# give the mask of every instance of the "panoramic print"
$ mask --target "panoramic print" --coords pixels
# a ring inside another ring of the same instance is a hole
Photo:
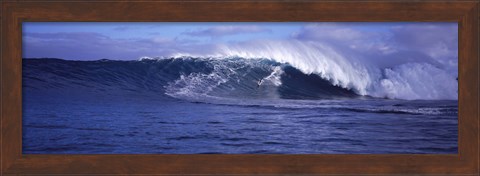
[[[24,154],[415,154],[456,154],[458,149],[458,23],[387,22],[381,23],[346,22],[338,23],[274,22],[251,22],[235,23],[215,22],[159,23],[117,22],[23,22],[22,79],[23,117],[22,148]]]

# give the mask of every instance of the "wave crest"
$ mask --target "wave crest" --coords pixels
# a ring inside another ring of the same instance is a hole
[[[209,53],[178,53],[173,55],[176,57],[184,56],[195,57],[211,57],[220,59],[236,57],[254,59],[262,58],[267,59],[284,64],[288,64],[303,72],[305,74],[315,74],[328,81],[333,85],[351,90],[360,95],[367,95],[375,97],[412,100],[415,99],[425,99],[429,100],[438,99],[448,99],[453,100],[458,99],[458,84],[455,76],[450,74],[430,58],[403,58],[402,54],[397,57],[389,55],[384,58],[363,58],[347,51],[338,51],[334,47],[317,42],[309,42],[294,40],[288,41],[282,41],[260,41],[240,43],[225,45],[219,45]],[[395,59],[395,65],[375,64],[381,60],[387,60],[389,59]]]

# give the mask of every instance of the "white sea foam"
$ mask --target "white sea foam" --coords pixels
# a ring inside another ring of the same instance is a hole
[[[388,68],[384,69],[384,78],[380,79],[374,86],[373,91],[370,92],[371,96],[405,99],[458,99],[458,85],[455,77],[438,68],[426,63],[409,63],[407,64],[403,64],[393,68]]]
[[[270,83],[276,86],[278,86],[282,85],[281,79],[281,75],[284,73],[281,67],[279,66],[275,66],[273,69],[272,73],[264,78],[260,80],[258,84],[259,86],[265,83],[266,82]]]

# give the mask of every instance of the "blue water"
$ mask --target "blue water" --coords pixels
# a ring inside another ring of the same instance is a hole
[[[210,65],[208,61],[186,61],[168,60],[155,62],[147,61],[69,61],[46,59],[23,59],[23,154],[177,154],[212,153],[242,154],[251,153],[298,154],[320,154],[425,153],[434,154],[457,153],[458,126],[458,102],[451,100],[396,100],[359,96],[352,92],[332,85],[318,77],[302,74],[293,68],[276,63],[257,61],[254,67],[242,67],[235,70],[239,77]],[[274,79],[261,79],[273,74],[269,66],[281,66],[284,73],[278,77],[282,84],[277,86]],[[264,80],[260,86],[256,80]],[[223,74],[211,74],[216,71]]]

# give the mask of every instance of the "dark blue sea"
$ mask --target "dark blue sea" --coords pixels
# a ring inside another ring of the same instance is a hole
[[[203,58],[172,58],[155,60],[127,61],[100,60],[96,61],[70,61],[58,59],[23,59],[23,134],[22,142],[24,154],[209,154],[213,153],[232,154],[440,154],[457,153],[458,127],[458,100],[412,100],[390,99],[359,95],[351,90],[337,86],[315,74],[305,74],[292,66],[264,59],[252,60],[237,58],[222,60]]]

